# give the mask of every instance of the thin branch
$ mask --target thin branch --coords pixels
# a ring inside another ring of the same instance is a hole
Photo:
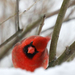
[[[66,18],[65,17],[64,21],[67,21],[71,15],[75,10],[75,8],[73,8]]]
[[[12,39],[16,37],[16,35],[21,33],[23,30],[19,30],[21,31],[18,31],[13,35],[1,44],[0,47],[4,46],[6,44],[12,40]]]
[[[75,17],[73,18],[67,19],[63,22],[69,22],[67,21],[74,20],[75,18]]]
[[[44,24],[44,21],[46,16],[44,15],[41,23],[40,26],[38,33],[39,36],[40,34],[40,33]]]
[[[26,10],[24,10],[21,14],[20,12],[20,16],[29,10],[31,9],[29,8],[31,8],[39,1],[41,0],[38,0],[33,3],[35,4],[33,4]]]
[[[59,36],[59,34],[63,20],[68,6],[70,1],[71,0],[64,0],[63,2],[59,13],[58,16],[54,29],[52,37],[50,49],[49,54],[49,66],[51,66],[51,65],[55,59],[56,55],[56,51],[57,43]]]
[[[19,23],[19,0],[16,0],[16,7],[15,14],[16,12],[15,20],[15,24],[17,28],[18,32],[20,30]]]
[[[6,19],[2,22],[0,24],[1,25],[8,20],[16,15],[16,13],[14,14],[8,18]]]
[[[15,38],[11,39],[11,41],[10,42],[6,42],[8,43],[4,45],[1,49],[2,49],[0,53],[0,60],[6,53],[7,51],[8,53],[9,49],[11,49],[13,45],[14,45],[23,38],[24,38],[24,36],[34,28],[39,25],[40,25],[40,23],[42,20],[43,16],[41,16],[38,20],[33,23],[34,24],[28,25],[29,26],[25,29],[27,30],[25,30],[21,33],[16,34],[15,37]],[[17,36],[17,39],[16,37]]]
[[[18,15],[21,16],[22,15],[35,5],[38,1],[41,1],[39,0],[35,1],[27,10],[25,10],[21,13]],[[2,22],[0,24],[1,25],[8,20],[17,15],[17,13],[14,14],[8,18],[6,19]]]

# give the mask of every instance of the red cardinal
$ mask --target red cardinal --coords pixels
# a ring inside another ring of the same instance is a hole
[[[49,37],[36,36],[32,36],[30,37],[25,39],[20,43],[16,44],[12,52],[12,59],[14,67],[17,68],[25,69],[25,70],[33,72],[36,68],[42,67],[46,69],[48,64],[48,52],[46,48],[47,44],[50,39]]]

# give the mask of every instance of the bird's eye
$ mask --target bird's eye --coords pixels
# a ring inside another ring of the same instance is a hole
[[[30,45],[32,46],[33,41],[31,41]]]

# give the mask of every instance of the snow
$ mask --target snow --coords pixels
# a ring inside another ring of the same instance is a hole
[[[20,69],[10,68],[0,68],[0,75],[75,75],[75,60],[74,60],[70,62],[66,62],[59,66],[56,66],[52,68],[46,69],[48,70],[44,70],[43,68],[36,69],[33,73],[31,72]]]

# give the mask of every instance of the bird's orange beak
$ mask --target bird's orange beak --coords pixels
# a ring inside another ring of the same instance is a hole
[[[30,47],[32,46],[28,47],[28,53],[33,54],[35,51],[34,47]]]

